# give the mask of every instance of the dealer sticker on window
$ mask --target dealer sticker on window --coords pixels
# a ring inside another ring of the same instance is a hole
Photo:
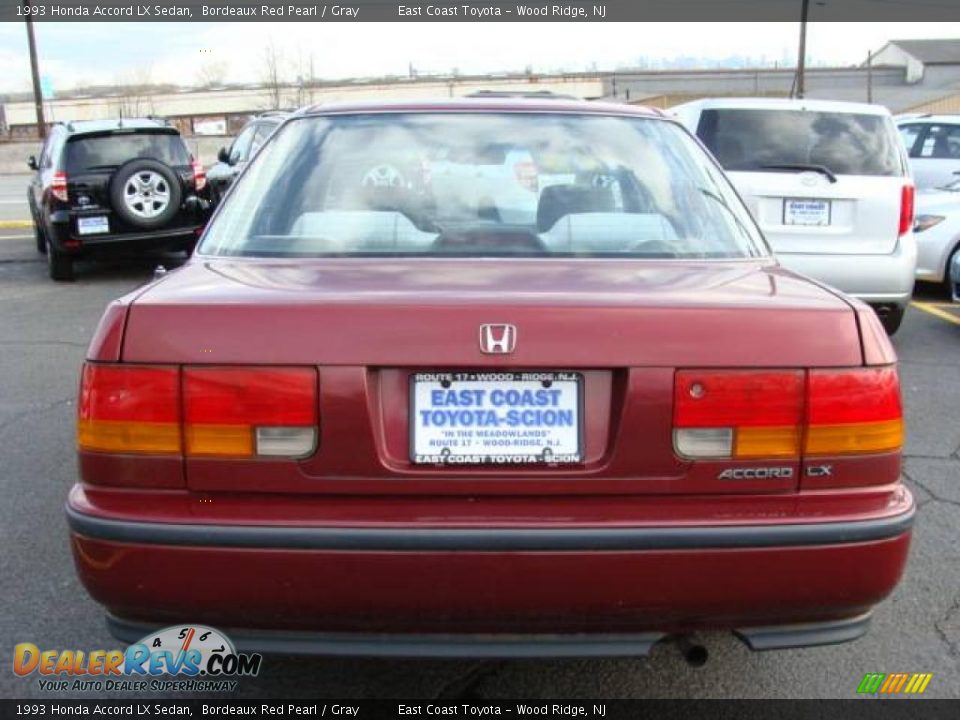
[[[578,372],[490,372],[415,373],[411,378],[411,458],[414,463],[475,464],[566,464],[582,462],[582,403],[583,377]]]

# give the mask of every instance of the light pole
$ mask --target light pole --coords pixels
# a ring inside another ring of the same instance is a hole
[[[43,105],[43,99],[41,90],[36,47],[31,12],[31,0],[24,0],[25,18],[28,40],[35,108],[39,139],[46,139],[46,126]]]
[[[796,96],[801,99],[804,98],[805,90],[805,74],[806,40],[807,24],[809,9],[809,0],[802,0],[799,48],[797,71]]]

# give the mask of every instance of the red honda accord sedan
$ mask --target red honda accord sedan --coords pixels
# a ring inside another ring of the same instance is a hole
[[[78,431],[80,481],[69,494],[67,513],[78,574],[120,639],[135,640],[154,628],[180,622],[207,623],[227,631],[240,649],[283,652],[440,656],[644,655],[656,641],[702,630],[731,630],[755,650],[852,641],[867,630],[871,609],[896,587],[907,557],[915,502],[900,481],[902,414],[895,355],[879,322],[866,305],[780,267],[717,163],[679,124],[651,110],[562,100],[487,98],[423,104],[327,106],[300,111],[279,128],[232,188],[188,264],[109,305],[91,344],[80,384]]]

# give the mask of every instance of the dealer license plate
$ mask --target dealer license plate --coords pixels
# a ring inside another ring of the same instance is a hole
[[[564,464],[579,463],[583,461],[582,424],[583,378],[581,374],[568,372],[491,372],[414,373],[411,378],[411,461],[422,464]]]
[[[821,226],[829,226],[831,221],[831,204],[829,200],[794,199],[784,199],[784,225]]]
[[[78,234],[83,235],[109,233],[108,217],[104,216],[93,216],[91,217],[81,217],[77,219],[77,226]]]

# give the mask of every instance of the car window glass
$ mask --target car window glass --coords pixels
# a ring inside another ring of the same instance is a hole
[[[231,147],[230,154],[230,164],[246,161],[250,154],[250,150],[255,133],[257,129],[256,125],[250,125],[242,131],[236,139]]]
[[[721,108],[704,110],[696,133],[713,153],[725,169],[735,171],[758,171],[770,166],[788,164],[821,165],[838,175],[898,176],[903,174],[900,151],[892,120],[888,116],[840,112],[822,112],[798,110]]]
[[[930,126],[917,156],[924,158],[932,158],[934,153],[934,148],[937,137],[941,130],[941,126]]]
[[[275,125],[265,123],[261,123],[256,126],[256,131],[253,138],[249,152],[248,157],[252,157],[259,149],[273,130]]]
[[[921,157],[937,159],[960,159],[960,125],[940,125],[932,126],[923,146]]]
[[[912,158],[914,155],[914,147],[918,138],[924,127],[922,124],[912,124],[908,125],[901,125],[898,129],[905,148]]]
[[[253,160],[204,240],[204,251],[212,254],[270,256],[454,255],[473,257],[498,256],[653,257],[740,258],[766,255],[766,248],[753,222],[720,169],[690,136],[670,121],[648,118],[560,114],[472,114],[386,113],[302,118],[286,124]]]
[[[57,143],[57,139],[60,135],[55,127],[48,136],[42,148],[39,160],[39,166],[44,169],[48,168],[52,165],[53,148]]]
[[[184,166],[190,164],[190,156],[182,139],[178,134],[166,132],[157,133],[137,131],[130,133],[112,133],[101,135],[81,136],[70,139],[67,144],[66,169],[67,175],[92,170],[104,170],[117,167],[131,160],[142,158],[157,160],[171,166]]]

